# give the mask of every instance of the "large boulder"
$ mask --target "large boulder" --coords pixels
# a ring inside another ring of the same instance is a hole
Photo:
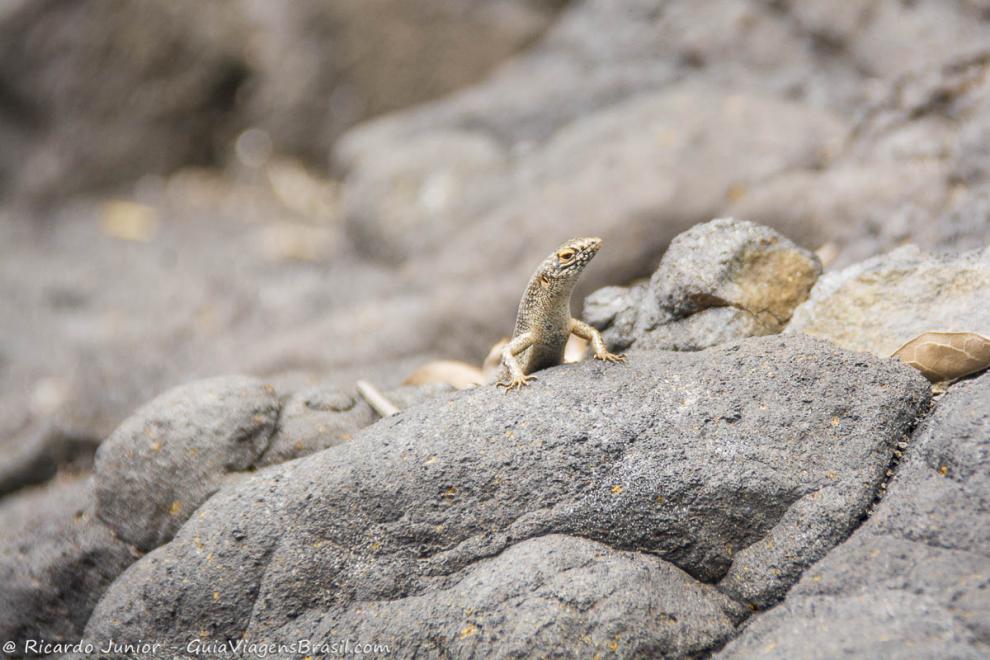
[[[821,265],[817,257],[772,229],[749,222],[731,219],[717,219],[692,228],[674,238],[648,285],[638,285],[630,289],[609,286],[589,296],[584,305],[587,321],[601,330],[611,350],[623,350],[633,345],[668,350],[698,350],[734,339],[778,333],[783,329],[796,306],[804,301],[821,272]]]
[[[247,114],[269,133],[276,148],[324,164],[338,135],[361,120],[440,97],[482,78],[502,61],[537,38],[569,0],[383,0],[341,1],[305,0],[289,3],[272,3],[265,0],[247,0],[241,4],[247,21],[251,22],[252,58],[256,76]]]
[[[232,376],[199,381],[165,392],[129,417],[97,450],[95,470],[97,513],[123,539],[145,550],[150,550],[169,540],[196,508],[219,488],[226,473],[248,470],[268,447],[278,420],[280,405],[272,387],[255,378]]]
[[[371,245],[384,254],[420,259],[419,273],[436,283],[437,276],[473,274],[485,269],[529,270],[546,255],[547,247],[575,235],[600,235],[611,249],[596,258],[618,281],[654,269],[657,255],[678,232],[716,216],[733,190],[792,169],[821,166],[823,153],[841,143],[847,128],[837,116],[761,92],[726,93],[716,85],[694,81],[674,84],[623,99],[563,126],[524,152],[526,157],[509,160],[513,167],[502,166],[506,146],[487,146],[483,160],[479,147],[492,142],[481,130],[459,130],[456,141],[438,130],[406,138],[402,148],[391,146],[354,156],[343,190],[349,223],[365,223],[357,247]],[[433,150],[429,157],[399,158],[415,146]],[[438,181],[446,181],[443,196],[436,195]],[[437,209],[430,200],[442,199],[446,206]]]
[[[990,297],[990,248],[963,254],[928,255],[911,245],[826,275],[819,280],[807,301],[796,309],[786,331],[826,338],[849,350],[868,351],[884,357],[889,356],[908,340],[928,331],[974,332],[990,336],[990,310],[985,303]]]
[[[782,604],[755,619],[718,657],[731,658],[769,657],[774,658],[874,657],[895,658],[985,658],[990,652],[990,420],[990,374],[955,386],[938,402],[936,410],[915,433],[892,482],[872,517],[848,540],[807,571]]]
[[[34,198],[50,198],[134,178],[143,173],[161,173],[183,165],[215,162],[217,150],[236,134],[237,123],[233,111],[238,91],[249,75],[239,36],[241,25],[224,3],[187,0],[164,3],[134,3],[120,0],[66,3],[55,0],[6,3],[0,14],[0,80],[4,81],[0,115],[14,128],[10,139],[20,148],[0,150],[0,190],[16,188]]]
[[[432,622],[445,634],[464,623],[463,592],[453,588],[461,579],[482,579],[509,595],[520,572],[514,561],[504,571],[480,563],[529,539],[554,534],[582,537],[620,551],[646,552],[754,607],[780,599],[804,568],[842,540],[864,513],[881,482],[895,445],[926,405],[929,387],[922,377],[901,363],[851,354],[810,338],[775,336],[693,353],[631,352],[628,366],[587,362],[550,369],[525,390],[507,395],[491,387],[458,393],[444,403],[420,405],[369,427],[347,444],[278,466],[224,489],[202,506],[171,542],[141,559],[106,594],[86,629],[89,639],[156,639],[182,645],[194,637],[276,639],[284,632],[315,638],[362,607],[383,611],[382,634],[404,640],[408,634],[404,599],[425,597],[446,620]],[[626,627],[611,613],[608,624],[585,624],[660,652],[676,652],[665,618],[641,619],[642,597],[611,601],[604,592],[590,601],[628,614]],[[583,648],[583,640],[509,626],[524,614],[550,618],[544,607],[560,610],[556,601],[511,601],[522,610],[487,619],[484,639],[510,639],[517,646],[531,640],[530,652]],[[725,609],[709,591],[694,591],[705,600],[682,612],[708,612],[705,639],[690,637],[693,650],[716,645],[725,633]],[[679,591],[686,576],[654,564],[653,578]],[[449,652],[455,642],[443,638],[434,642]],[[562,622],[561,633],[578,629]]]

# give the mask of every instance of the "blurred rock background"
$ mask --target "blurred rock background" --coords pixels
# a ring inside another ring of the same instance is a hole
[[[480,362],[494,341],[511,331],[518,297],[534,264],[562,239],[581,234],[603,235],[605,244],[575,300],[604,285],[626,285],[653,272],[670,238],[694,224],[727,214],[771,225],[837,269],[909,242],[934,251],[983,247],[990,235],[990,6],[984,0],[668,0],[309,0],[115,1],[7,0],[0,13],[0,494],[90,462],[94,448],[134,409],[168,387],[200,377],[237,372],[262,376],[287,392],[323,381],[348,385],[361,376],[391,387],[428,359],[449,358]]]

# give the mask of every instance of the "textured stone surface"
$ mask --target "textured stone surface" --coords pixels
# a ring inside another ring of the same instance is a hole
[[[660,559],[643,553],[617,551],[606,545],[579,538],[553,534],[523,541],[490,559],[483,559],[445,580],[435,592],[388,601],[362,602],[328,615],[304,615],[275,632],[278,639],[327,640],[345,630],[350,638],[386,643],[396,656],[409,657],[448,654],[455,657],[529,657],[535,652],[566,652],[634,657],[679,657],[700,653],[734,633],[735,625],[748,613],[745,607]]]
[[[990,375],[954,385],[938,402],[935,411],[915,433],[886,495],[871,518],[853,536],[809,569],[781,605],[755,619],[718,657],[731,658],[767,657],[780,658],[871,657],[898,658],[985,658],[990,652],[990,420]]]
[[[889,356],[907,341],[927,331],[976,332],[990,337],[990,310],[984,302],[990,298],[990,249],[958,255],[935,256],[925,254],[915,247],[909,246],[824,276],[815,287],[808,301],[797,308],[785,332],[806,334],[826,338],[847,349]]]
[[[20,644],[27,639],[78,640],[93,608],[106,587],[136,558],[136,553],[95,516],[92,480],[75,478],[56,480],[42,488],[24,491],[4,500],[0,510],[0,582],[0,638]]]
[[[267,448],[257,461],[258,467],[272,465],[304,456],[351,440],[358,431],[378,420],[378,415],[357,392],[325,386],[313,386],[290,395],[282,405],[278,426],[273,435]],[[383,392],[387,399],[403,410],[448,392],[452,388],[437,384],[406,386]]]
[[[771,229],[751,222],[732,219],[717,219],[694,227],[675,237],[648,285],[639,285],[628,290],[610,286],[587,298],[588,321],[603,331],[603,337],[614,351],[634,346],[672,350],[697,350],[733,339],[781,332],[796,305],[804,301],[821,272],[818,257]]]
[[[212,638],[269,637],[295,620],[337,616],[358,605],[429,595],[440,606],[442,593],[460,572],[527,539],[554,533],[577,535],[618,549],[648,551],[693,576],[760,603],[780,598],[802,569],[844,538],[871,501],[896,443],[927,402],[928,383],[908,366],[836,350],[825,343],[801,337],[756,339],[697,353],[632,352],[629,365],[575,364],[543,371],[539,382],[509,397],[491,386],[455,394],[449,402],[421,405],[371,426],[347,444],[275,468],[224,489],[205,504],[170,543],[149,554],[117,581],[94,613],[86,633],[92,639],[158,638],[176,641],[204,631]],[[831,521],[812,537],[806,533],[806,519]],[[770,538],[776,546],[766,552],[749,550]]]
[[[200,504],[218,489],[224,475],[251,467],[268,446],[278,419],[279,404],[272,387],[257,379],[240,376],[229,376],[199,381],[168,391],[136,411],[101,445],[96,455],[95,476],[98,515],[124,539],[147,551],[167,541]]]

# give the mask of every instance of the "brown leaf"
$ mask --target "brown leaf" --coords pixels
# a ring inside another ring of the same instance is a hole
[[[905,363],[918,369],[928,379],[934,383],[958,378],[987,369],[990,365],[990,339],[979,334],[970,332],[926,332],[905,343],[893,355]]]
[[[402,385],[417,385],[433,383],[448,383],[457,389],[465,389],[482,384],[485,380],[480,369],[467,363],[456,361],[441,360],[428,363],[418,368],[403,381]]]

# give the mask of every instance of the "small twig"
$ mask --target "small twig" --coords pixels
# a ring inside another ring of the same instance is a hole
[[[375,386],[368,382],[363,380],[358,380],[356,383],[357,390],[370,406],[382,417],[388,417],[399,413],[400,409],[385,397]]]

